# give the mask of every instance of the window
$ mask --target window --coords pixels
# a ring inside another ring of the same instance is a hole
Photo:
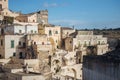
[[[32,21],[35,22],[35,20]]]
[[[19,30],[19,33],[22,33],[22,30]]]
[[[23,57],[23,53],[21,51],[19,54],[19,59],[22,59]]]
[[[11,48],[14,48],[14,40],[11,40]]]
[[[82,77],[82,75],[79,76]]]
[[[1,46],[3,46],[3,40],[1,40]]]
[[[58,31],[55,31],[55,34],[58,34]]]
[[[33,33],[33,30],[31,30],[31,33]]]
[[[69,32],[66,33],[69,34]]]
[[[21,45],[21,42],[19,40],[19,45]]]
[[[49,36],[52,35],[52,32],[53,31],[49,30]]]
[[[44,42],[42,42],[42,45],[44,45]]]
[[[34,42],[34,45],[36,45],[36,42]]]
[[[4,34],[4,29],[1,29],[1,34]]]
[[[24,47],[26,47],[26,43],[24,41],[23,46]]]
[[[70,44],[72,44],[72,41],[70,41]]]
[[[0,10],[2,10],[2,4],[0,4]],[[0,1],[1,1],[2,0],[0,0]]]
[[[100,41],[98,41],[98,45],[100,45]]]
[[[87,45],[85,40],[84,45],[85,48]]]
[[[33,31],[36,33],[37,33],[37,31]]]
[[[16,55],[15,51],[13,54],[14,58]]]
[[[91,43],[89,40],[89,45],[90,47]]]

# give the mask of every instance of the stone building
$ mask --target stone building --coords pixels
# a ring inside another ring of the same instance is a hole
[[[36,25],[26,24],[28,25],[15,24],[11,24],[13,25],[4,25],[4,26],[0,28],[1,32],[1,36],[2,34],[6,35],[4,34],[8,35],[6,34],[13,34],[11,35],[16,34],[37,34],[38,32],[38,26]]]
[[[46,55],[48,60],[48,56],[52,54],[49,53],[52,51],[52,47],[51,43],[48,38],[47,35],[43,35],[35,34],[31,35],[30,33],[30,35],[26,35],[26,43],[28,47],[27,49],[29,49],[27,52],[27,54],[30,54],[28,55],[29,57],[32,56],[30,57],[36,56],[36,58],[38,58],[41,59],[39,58],[45,59],[45,57]],[[33,56],[32,54],[33,51]]]
[[[80,61],[77,60],[79,60],[79,56],[78,53],[80,52],[68,52],[63,50],[59,50],[53,54],[52,59],[51,70],[53,74],[53,79],[67,80],[65,79],[69,80],[73,79],[78,80],[82,80],[82,65]]]
[[[36,26],[29,25],[23,26],[25,25],[20,25],[16,24],[18,25],[8,25],[3,27],[2,26],[0,30],[1,30],[0,36],[1,44],[0,49],[1,53],[0,53],[2,58],[9,58],[11,57],[22,58],[20,59],[25,58],[26,54],[26,45],[27,47],[26,42],[26,36],[24,35],[31,34],[37,34],[38,32],[38,27]]]
[[[73,51],[73,38],[69,37],[68,37],[66,38],[65,38],[64,42],[65,40],[64,44],[65,42],[65,50],[69,51]]]
[[[42,64],[42,67],[40,61],[41,60],[35,59],[20,59],[12,58],[10,59],[9,60],[9,61],[5,59],[6,60],[0,60],[0,62],[1,62],[0,64],[1,65],[2,62],[3,65],[1,66],[0,66],[0,73],[2,76],[0,76],[0,79],[5,80],[29,80],[27,79],[34,80],[39,80],[37,79],[42,80],[50,80],[51,78],[50,68],[49,70],[47,67],[47,66]]]
[[[1,0],[0,3],[0,10],[4,9],[8,9],[8,0]]]
[[[51,43],[53,47],[53,51],[55,49],[61,48],[61,27],[59,26],[46,26],[45,29],[45,35],[46,33],[48,37],[51,42]]]
[[[66,40],[67,43],[64,44],[66,44],[65,49],[70,50],[71,50],[72,47],[73,49],[72,48],[73,51],[78,50],[82,50],[80,51],[85,50],[87,50],[85,49],[89,46],[96,46],[97,48],[97,53],[95,54],[100,55],[108,51],[108,47],[107,38],[102,36],[103,35],[95,35],[94,36],[93,31],[77,31],[77,34],[74,38],[73,36],[70,42],[69,39],[70,41],[69,37],[67,42]],[[71,45],[71,47],[69,46],[66,45]]]
[[[76,30],[72,28],[66,27],[62,27],[62,39],[67,38],[65,37],[70,37],[68,36],[76,31]]]
[[[15,56],[19,58],[24,58],[25,57],[24,53],[25,55],[25,51],[24,47],[26,46],[25,42],[24,37],[23,35],[4,35],[0,36],[1,45],[0,46],[0,54],[1,58],[6,58],[15,57]]]
[[[14,19],[13,23],[16,22],[22,22],[26,23],[24,22],[33,23],[41,23],[48,24],[48,11],[47,10],[43,10],[31,13],[25,14],[24,14],[20,12],[15,12],[11,10],[9,10],[8,4],[8,0],[1,0],[0,3],[0,20],[3,21],[4,21],[4,16],[7,16],[15,18]]]
[[[46,10],[42,10],[40,11],[39,11],[31,13],[25,14],[21,14],[15,17],[15,21],[16,20],[20,22],[24,22],[33,23],[37,23],[48,24],[48,11]]]

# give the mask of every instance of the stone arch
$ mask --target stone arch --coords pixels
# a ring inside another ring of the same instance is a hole
[[[72,68],[71,70],[73,71],[74,75],[74,80],[76,80],[77,74],[76,70]]]
[[[59,63],[61,62],[59,60],[55,59],[55,61],[54,59],[52,63],[60,64]]]

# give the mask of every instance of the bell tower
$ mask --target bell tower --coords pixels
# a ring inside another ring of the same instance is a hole
[[[8,9],[8,0],[0,0],[0,10],[4,9]]]

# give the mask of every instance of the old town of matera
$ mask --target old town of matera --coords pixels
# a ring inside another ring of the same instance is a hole
[[[20,12],[16,12],[9,10],[8,4],[8,0],[0,0],[0,80],[83,80],[83,56],[86,55],[101,55],[114,49],[109,49],[108,38],[103,36],[104,35],[98,35],[92,30],[77,30],[73,28],[67,27],[58,26],[48,23],[48,10],[43,10],[31,13],[25,14],[24,14]]]

